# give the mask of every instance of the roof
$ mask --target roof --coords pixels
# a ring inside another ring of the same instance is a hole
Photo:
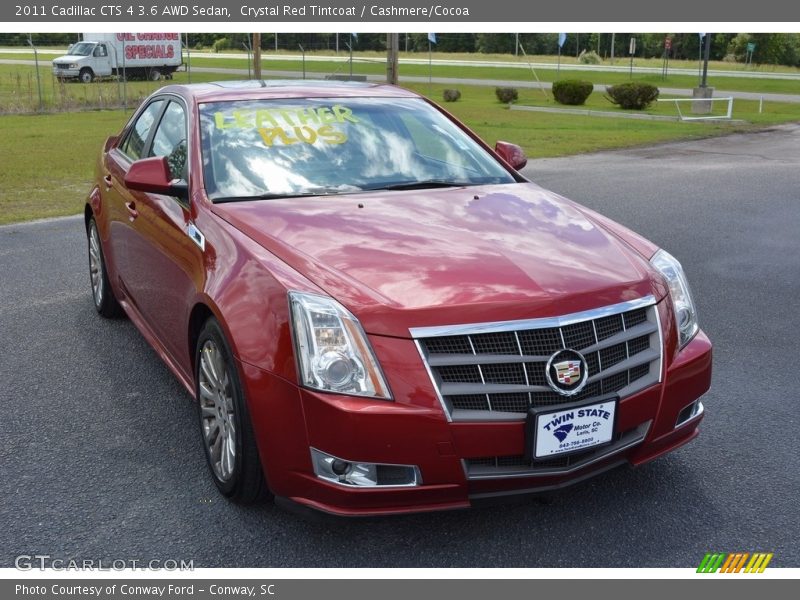
[[[168,85],[159,91],[179,94],[198,103],[237,100],[294,98],[357,97],[417,97],[415,93],[399,87],[381,83],[328,80],[236,80],[191,84]]]

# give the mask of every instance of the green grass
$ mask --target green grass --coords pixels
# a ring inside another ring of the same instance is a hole
[[[557,108],[562,109],[591,110],[623,114],[640,113],[678,117],[678,113],[675,102],[654,102],[648,109],[643,111],[625,110],[611,103],[604,94],[596,91],[591,94],[584,105],[576,106],[568,106],[557,103],[549,92],[546,97],[539,91],[521,91],[519,104],[532,106]],[[759,114],[759,101],[735,99],[733,105],[733,120],[745,120],[747,124],[763,126],[794,121],[800,121],[800,104],[792,103],[764,102],[762,112]],[[713,115],[723,115],[727,109],[727,102],[714,102],[713,109]],[[680,108],[684,115],[691,115],[691,102],[680,102]],[[691,123],[680,123],[681,128]],[[723,124],[729,129],[733,125]],[[705,128],[709,124],[700,124]],[[664,98],[672,97],[664,94]]]
[[[106,137],[119,131],[131,112],[118,110],[61,113],[38,115],[0,115],[0,154],[3,158],[3,166],[0,170],[0,223],[80,213],[90,189],[95,161]],[[726,124],[644,121],[516,111],[512,111],[495,99],[493,87],[459,86],[463,98],[457,102],[444,104],[445,108],[473,129],[488,143],[504,140],[520,144],[532,158],[559,156],[683,139],[693,139],[747,130],[782,122],[800,120],[800,104],[766,103],[764,114],[757,114],[757,102],[735,101],[734,117],[747,119],[750,123],[737,125]],[[519,104],[556,106],[552,99],[544,100],[541,91],[522,89]],[[440,102],[444,85],[415,84],[407,86]],[[618,110],[596,93],[591,96],[587,107],[599,110]],[[674,114],[674,107],[662,105],[651,110],[665,114]],[[69,84],[79,89],[94,87],[80,84]]]
[[[76,81],[60,82],[52,76],[49,69],[40,69],[40,78],[44,110],[74,110],[84,108],[117,108],[123,105],[122,98],[127,98],[128,108],[136,107],[148,95],[169,82],[130,81],[125,84],[111,80],[82,84]],[[38,87],[35,68],[31,66],[19,65],[0,65],[0,112],[15,113],[36,111],[39,105]],[[192,73],[192,81],[196,82],[235,78],[240,79],[237,75],[226,77],[220,74]],[[188,82],[188,73],[176,73],[173,82],[184,83]]]
[[[524,55],[441,52],[432,51],[432,60],[447,60],[521,63],[549,63],[555,65],[560,59],[555,55]],[[800,74],[800,68],[781,65],[764,64],[748,65],[739,63],[711,60],[708,68],[714,70],[762,73],[781,73]],[[34,60],[34,52],[16,53],[8,50],[21,50],[21,47],[0,47],[0,58]],[[39,57],[41,61],[49,63],[52,59],[65,53],[67,47],[41,47]],[[382,51],[354,51],[354,60],[385,61],[386,53]],[[634,66],[660,69],[662,65],[662,57],[650,58],[634,57]],[[270,57],[295,56],[300,54],[299,48],[292,50],[278,50],[266,49],[262,51],[267,65]],[[307,57],[325,57],[348,58],[348,52],[343,48],[337,56],[334,50],[319,50],[306,52]],[[681,68],[696,69],[699,65],[697,59],[683,60],[670,59],[670,68]],[[402,59],[428,59],[428,52],[405,52],[401,51],[398,56]],[[613,63],[607,59],[601,64],[626,67],[630,64],[629,57],[620,54]],[[214,55],[211,49],[191,49],[190,53],[193,58]],[[246,60],[247,55],[241,48],[222,51],[222,55],[236,55],[242,57],[238,60]],[[560,61],[562,65],[581,64],[575,56],[561,55]]]
[[[613,84],[631,81],[641,81],[661,87],[692,88],[698,86],[698,77],[693,75],[671,75],[664,79],[658,74],[634,74],[632,79],[628,73],[584,70],[559,71],[555,68],[537,68],[536,73],[540,81],[550,82],[565,78],[586,80],[596,84]],[[400,76],[433,77],[446,77],[456,79],[491,79],[528,82],[536,80],[530,70],[512,67],[432,66],[422,64],[400,65]],[[724,90],[763,93],[777,93],[800,94],[800,82],[793,80],[728,77],[715,77],[711,76],[708,84]],[[192,56],[192,67],[207,67],[247,69],[246,59],[215,59]],[[306,61],[306,72],[327,74],[348,74],[350,70],[349,63],[328,61],[320,62]],[[367,62],[353,60],[353,74],[370,75],[385,74],[385,62]],[[302,62],[298,60],[263,61],[263,69],[269,71],[302,71]]]
[[[603,118],[564,114],[512,111],[496,100],[493,88],[459,86],[463,96],[458,102],[442,104],[446,109],[469,126],[491,145],[500,140],[516,143],[522,146],[530,158],[553,157],[685,139],[695,139],[750,129],[750,125],[737,126],[726,124],[670,122]],[[519,90],[519,104],[558,106],[551,100],[545,104],[540,90]],[[442,91],[446,86],[432,85],[431,98],[441,103]],[[427,95],[429,87],[426,83],[406,86]],[[800,104],[794,119],[800,120]]]
[[[0,224],[42,218],[81,213],[91,184],[95,160],[106,138],[121,129],[130,114],[120,111],[93,111],[80,113],[43,115],[0,115],[0,124],[3,134],[0,138],[0,154],[3,158],[3,165],[0,171]]]
[[[550,82],[565,78],[585,79],[595,84],[616,84],[634,80],[653,84],[660,87],[693,88],[698,84],[698,76],[673,74],[664,79],[658,74],[634,74],[633,79],[627,72],[611,72],[584,70],[558,72],[553,64],[550,68],[536,68],[536,75],[540,81]],[[446,77],[456,79],[495,79],[526,82],[535,81],[530,69],[510,67],[452,66],[433,66],[430,70],[427,64],[405,64],[400,67],[400,75],[422,77]],[[21,105],[34,106],[38,103],[34,67],[22,65],[0,65],[0,111],[13,100]],[[708,84],[722,90],[761,93],[800,94],[800,82],[792,80],[734,77],[715,77],[711,75]],[[235,69],[247,71],[247,55],[229,58],[211,58],[205,53],[192,52],[191,58],[192,67]],[[354,59],[352,68],[353,74],[368,75],[381,75],[385,73],[385,54],[375,53],[359,53]],[[348,74],[351,66],[346,62],[324,61],[318,62],[306,61],[307,73],[330,74]],[[46,96],[59,99],[59,86],[51,74],[50,61],[54,56],[41,55],[40,74]],[[261,67],[267,71],[302,71],[302,61],[288,58],[284,60],[264,60]],[[441,55],[437,58],[457,58],[469,60],[502,60],[524,64],[521,58],[487,55]],[[218,79],[245,78],[246,74],[210,74],[194,71],[192,81],[206,81]],[[94,90],[80,90],[81,85],[66,84],[68,94],[77,96],[97,94],[98,84],[93,84]],[[734,71],[743,71],[742,65],[718,62],[711,67]],[[660,61],[652,59],[636,59],[635,64],[641,66],[660,66]],[[154,89],[158,85],[148,82],[130,82],[134,88]],[[777,72],[800,73],[798,69],[770,67],[774,70],[764,70],[760,72]],[[0,50],[0,56],[21,60],[30,60],[34,56],[4,54]],[[690,61],[673,61],[685,67],[695,68],[697,64]],[[551,62],[556,57],[532,57],[532,60]],[[187,73],[180,73],[176,75],[176,81],[187,81]],[[101,84],[110,86],[109,93],[115,94],[116,83]],[[576,63],[575,58],[565,58],[564,62]],[[424,58],[423,54],[412,54],[416,58]],[[9,90],[17,96],[9,96]],[[615,64],[624,65],[621,60]]]

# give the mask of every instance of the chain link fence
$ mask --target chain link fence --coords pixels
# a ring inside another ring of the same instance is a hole
[[[0,113],[20,113],[107,109],[133,109],[147,96],[163,85],[164,81],[136,81],[129,78],[102,78],[89,83],[58,79],[53,73],[52,60],[65,54],[69,45],[82,40],[79,33],[0,33]],[[261,33],[262,78],[336,77],[342,78],[386,75],[386,33]],[[228,79],[246,79],[254,76],[252,33],[181,33],[183,66],[174,75],[175,82],[190,83]],[[556,55],[558,48],[558,33],[439,33],[433,50],[441,56],[468,57],[469,53],[521,61]],[[608,64],[614,65],[615,39],[617,57],[622,53],[629,34],[598,33],[594,34],[569,34],[560,59],[577,61],[587,49]],[[399,33],[399,50],[412,57],[416,53],[427,58],[430,46],[427,33]],[[642,43],[637,46],[637,56],[650,57],[663,53],[664,34],[639,34]],[[673,56],[679,47],[686,56],[696,55],[697,34],[670,34]],[[752,34],[714,34],[712,49],[724,55],[728,47]],[[796,45],[800,57],[800,34],[771,34],[763,40]],[[759,70],[774,70],[777,65],[767,65]]]
[[[131,77],[116,76],[97,78],[90,83],[82,83],[76,79],[63,79],[55,75],[51,61],[68,53],[69,41],[80,41],[80,34],[36,34],[25,39],[15,38],[13,44],[0,45],[0,114],[108,109],[133,109],[145,98],[170,81],[135,80]],[[262,69],[266,77],[305,78],[305,73],[332,77],[353,74],[353,65],[369,65],[377,73],[385,71],[385,50],[370,50],[380,46],[378,38],[385,40],[385,34],[354,34],[262,34]],[[209,34],[181,34],[182,65],[170,78],[180,83],[249,78],[254,76],[252,39],[251,34],[228,34],[222,38]],[[319,57],[327,57],[324,64],[319,62]]]
[[[62,112],[99,109],[133,109],[147,96],[168,82],[160,81],[136,81],[120,77],[99,78],[90,83],[59,79],[53,73],[52,60],[65,54],[70,44],[81,41],[81,33],[0,34],[0,113]],[[386,33],[261,33],[262,78],[362,78],[366,75],[382,76],[386,74]],[[252,33],[181,33],[181,41],[183,65],[174,75],[174,82],[189,83],[230,79],[244,79],[254,77]],[[439,34],[435,50],[445,52],[466,52],[474,50],[476,37],[483,34]],[[400,51],[428,56],[429,47],[428,33],[400,33]],[[514,46],[517,34],[497,34],[498,39],[508,39]],[[551,34],[540,34],[543,44]]]

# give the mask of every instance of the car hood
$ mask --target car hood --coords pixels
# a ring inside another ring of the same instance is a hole
[[[83,59],[85,59],[88,57],[85,55],[65,55],[52,60],[53,63],[77,62]]]
[[[409,328],[562,315],[652,295],[661,298],[666,291],[649,263],[630,246],[588,217],[577,205],[531,183],[513,184],[412,191],[375,192],[337,196],[215,204],[214,212],[311,280],[315,284],[347,307],[358,317],[367,333],[408,338]]]

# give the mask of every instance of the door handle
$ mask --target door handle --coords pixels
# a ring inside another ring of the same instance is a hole
[[[132,202],[125,202],[125,206],[129,213],[129,219],[132,223],[138,216],[138,212],[136,208],[135,202],[131,201]]]
[[[109,190],[112,186],[112,179],[110,174],[106,174],[103,178],[103,180]]]

